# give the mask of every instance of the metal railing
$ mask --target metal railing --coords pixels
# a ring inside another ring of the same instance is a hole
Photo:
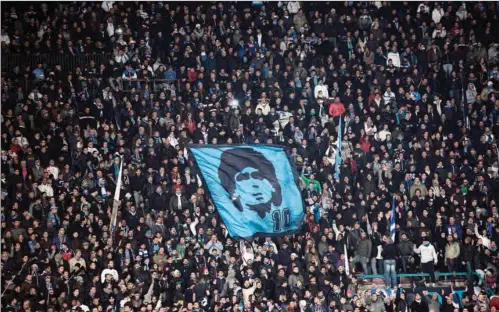
[[[127,92],[132,92],[134,88],[136,92],[137,91],[144,91],[146,85],[148,85],[150,90],[157,95],[159,92],[163,91],[164,87],[170,90],[170,84],[174,82],[176,92],[180,91],[180,80],[176,79],[158,79],[155,78],[151,79],[133,79],[129,81],[127,80],[121,79],[117,81],[119,86],[120,91]]]
[[[396,274],[397,278],[409,278],[424,277],[428,277],[431,275],[428,273],[400,273]],[[444,277],[446,280],[448,277],[459,276],[467,276],[468,272],[458,272],[454,273],[446,272],[435,272],[435,277]],[[365,279],[384,278],[384,274],[357,274],[356,277],[360,279]],[[476,272],[471,273],[477,277],[483,285],[487,293],[490,293],[492,290],[485,285],[485,281],[481,275]]]
[[[55,53],[35,54],[8,53],[2,57],[2,71],[12,72],[15,67],[19,67],[22,73],[26,66],[30,66],[33,70],[40,64],[52,67],[60,65],[63,71],[72,72],[79,66],[83,69],[93,60],[98,68],[102,64],[107,65],[110,59],[114,57],[112,53],[104,54],[75,54],[77,55]],[[164,86],[168,87],[174,81],[176,91],[180,90],[180,80],[176,79],[160,79],[154,78],[152,79],[133,79],[130,84],[121,79],[117,80],[120,91],[129,92],[135,87],[136,91],[143,91],[146,84],[149,85],[149,89],[157,95],[162,91]],[[96,92],[92,83],[89,88],[91,93],[95,96]]]
[[[465,272],[458,272],[454,273],[444,272],[435,272],[435,276],[438,277],[460,276],[465,276],[468,274]],[[428,273],[401,273],[397,274],[397,278],[404,277],[428,277],[431,275]],[[355,275],[359,278],[366,279],[380,278],[384,278],[384,274],[369,274],[371,275],[363,274],[362,274]],[[473,273],[476,274],[478,273]]]
[[[97,68],[102,64],[107,64],[109,60],[113,58],[113,54],[75,54],[77,55],[55,53],[37,54],[21,54],[9,53],[2,56],[2,70],[11,71],[16,67],[19,66],[22,71],[28,65],[33,69],[39,64],[46,64],[52,67],[56,65],[61,65],[63,71],[74,71],[77,66],[84,68],[89,64],[91,60],[95,61]]]

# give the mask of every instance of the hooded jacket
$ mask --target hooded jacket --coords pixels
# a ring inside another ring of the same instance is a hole
[[[468,88],[466,91],[466,102],[469,104],[473,104],[476,102],[476,98],[478,94],[478,93],[474,84],[470,83],[469,86],[472,89]]]
[[[418,254],[420,254],[421,259],[421,263],[428,263],[432,261],[436,264],[438,261],[438,257],[434,247],[432,244],[428,243],[429,244],[423,244],[418,247],[419,248],[414,248],[414,252]]]

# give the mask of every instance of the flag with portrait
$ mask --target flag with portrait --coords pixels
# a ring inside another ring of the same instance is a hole
[[[299,185],[299,178],[295,167],[283,147],[270,145],[219,145],[215,146],[205,145],[190,145],[189,149],[199,170],[214,203],[231,236],[245,239],[261,235],[281,235],[293,232],[301,227],[304,216],[304,208]]]

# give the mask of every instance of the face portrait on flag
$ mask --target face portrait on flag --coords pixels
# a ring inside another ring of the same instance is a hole
[[[212,146],[193,145],[189,147],[212,199],[231,236],[247,238],[260,234],[271,235],[278,235],[291,232],[300,228],[304,217],[304,211],[299,184],[298,174],[283,147],[265,145],[251,146],[240,145]]]
[[[247,209],[255,211],[260,218],[264,218],[266,213],[271,212],[272,206],[280,206],[282,199],[281,188],[277,179],[274,167],[270,161],[266,159],[262,153],[255,151],[251,152],[252,162],[246,162],[241,160],[248,156],[248,151],[244,149],[230,149],[223,152],[221,158],[221,163],[218,172],[220,180],[224,189],[228,192],[237,208],[241,211]]]

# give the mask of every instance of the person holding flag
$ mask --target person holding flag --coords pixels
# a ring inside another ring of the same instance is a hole
[[[396,270],[397,248],[395,244],[396,232],[396,202],[395,198],[396,194],[394,194],[392,198],[392,204],[390,218],[390,234],[387,238],[386,235],[383,240],[386,244],[383,248],[381,255],[383,259],[383,264],[385,285],[393,289],[396,289],[397,279]],[[369,225],[368,230],[371,230]]]
[[[384,275],[385,285],[392,289],[396,289],[397,281],[396,265],[397,253],[397,249],[392,238],[387,236],[385,239],[386,244],[383,249],[382,254],[384,266]]]

